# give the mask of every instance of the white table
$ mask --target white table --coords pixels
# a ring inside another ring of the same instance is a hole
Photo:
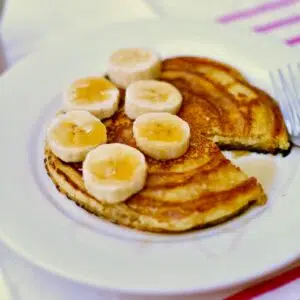
[[[217,16],[230,11],[236,7],[243,8],[252,3],[266,2],[262,0],[250,0],[244,1],[234,0],[113,0],[9,0],[2,25],[2,34],[6,51],[8,66],[12,66],[23,57],[36,49],[39,44],[48,42],[63,30],[66,31],[92,23],[104,24],[109,22],[131,20],[139,18],[154,18],[158,15],[188,15],[192,17],[213,19]],[[37,299],[50,300],[103,299],[108,300],[121,299],[125,300],[150,299],[146,297],[121,296],[110,293],[99,293],[99,291],[80,286],[55,277],[35,268],[9,251],[4,247],[0,245],[0,256],[2,263],[5,283],[0,276],[0,300],[9,300],[9,295],[5,293],[5,286],[10,288],[12,300],[33,300]],[[233,289],[203,296],[178,297],[161,299],[221,299],[237,290]],[[300,285],[298,285],[289,290],[291,297],[286,299],[300,299]],[[299,27],[290,28],[289,36],[300,31]],[[279,37],[286,38],[287,32],[283,30],[276,33]],[[280,11],[281,15],[289,14],[289,8],[285,8]],[[246,20],[239,25],[250,26],[252,21]],[[275,12],[273,16],[267,15],[263,17],[264,22],[280,12]],[[283,299],[281,293],[271,299]],[[3,65],[0,58],[0,70]]]
[[[169,16],[182,16],[184,15],[198,19],[214,19],[218,16],[232,11],[237,8],[242,9],[254,4],[259,4],[268,1],[279,1],[277,0],[204,0],[50,0],[5,0],[8,1],[2,26],[2,33],[6,48],[9,65],[13,64],[19,59],[34,50],[40,42],[47,39],[51,36],[55,35],[66,29],[80,27],[86,24],[94,23],[103,24],[110,22],[119,21],[132,20],[136,18],[153,17],[156,15]],[[297,6],[288,6],[274,12],[260,15],[255,18],[255,22],[260,23],[266,22],[278,17],[283,17],[293,14],[300,13],[300,2],[297,0],[291,0],[297,2]],[[296,23],[295,26],[289,26],[288,30],[285,28],[269,34],[281,37],[285,37],[300,34],[299,27]],[[253,23],[252,19],[247,19],[238,23],[238,26],[249,26]]]

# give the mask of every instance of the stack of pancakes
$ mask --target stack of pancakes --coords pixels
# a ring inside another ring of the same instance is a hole
[[[263,205],[267,198],[261,186],[254,177],[249,177],[225,158],[220,149],[248,150],[274,154],[280,152],[287,154],[290,149],[290,144],[282,115],[277,104],[268,94],[253,86],[235,69],[227,65],[206,58],[186,57],[178,57],[163,60],[161,80],[169,82],[178,88],[183,96],[183,103],[178,115],[190,124],[191,132],[190,148],[181,158],[165,161],[158,161],[146,156],[148,167],[148,175],[146,185],[143,190],[122,203],[116,204],[107,204],[96,199],[87,193],[83,182],[80,163],[65,163],[55,156],[46,145],[45,150],[45,165],[50,177],[60,191],[80,206],[94,214],[108,219],[112,222],[141,230],[156,232],[181,232],[196,228],[211,226],[225,221],[239,214],[253,205]],[[123,143],[136,147],[132,132],[132,122],[124,113],[122,105],[114,116],[104,122],[107,128],[108,143]]]

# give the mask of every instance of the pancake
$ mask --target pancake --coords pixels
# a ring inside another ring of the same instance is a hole
[[[222,154],[221,149],[245,150],[275,154],[279,152],[285,155],[289,153],[291,145],[281,112],[275,100],[262,90],[250,84],[244,76],[232,66],[206,58],[190,57],[175,57],[163,60],[162,67],[161,80],[169,82],[178,88],[183,96],[183,103],[178,115],[190,124],[191,137],[188,151],[180,158],[164,161],[159,161],[147,156],[148,172],[145,188],[122,203],[108,204],[95,198],[86,191],[82,176],[82,163],[65,163],[53,154],[45,144],[45,165],[47,172],[59,191],[87,211],[117,224],[144,231],[166,233],[177,233],[199,228],[203,228],[222,223],[240,214],[253,206],[266,204],[267,198],[262,187],[254,177],[250,177],[232,163]],[[132,131],[132,122],[123,111],[124,90],[121,90],[121,106],[113,117],[104,121],[107,129],[108,143],[122,143],[136,147]]]
[[[189,57],[175,57],[163,60],[162,69],[161,80],[169,82],[178,88],[181,92],[184,99],[182,108],[178,115],[189,123],[191,128],[192,134],[203,134],[216,142],[221,149],[247,150],[266,153],[279,153],[288,154],[291,146],[285,124],[279,107],[275,101],[265,92],[247,82],[241,73],[230,66],[207,58]]]
[[[146,156],[149,171],[146,185],[143,190],[121,203],[117,204],[106,204],[90,195],[85,188],[82,177],[81,168],[81,163],[66,163],[57,158],[46,145],[45,150],[45,165],[50,177],[60,191],[77,204],[93,214],[107,219],[114,223],[145,231],[156,232],[181,232],[197,228],[207,227],[221,223],[239,214],[253,205],[263,205],[266,201],[266,196],[261,186],[255,178],[248,176],[226,159],[218,147],[209,138],[195,132],[191,136],[189,150],[181,158],[165,161],[158,161]],[[105,122],[107,127],[108,143],[122,143],[136,147],[132,131],[132,121],[128,119],[121,108],[113,117]]]

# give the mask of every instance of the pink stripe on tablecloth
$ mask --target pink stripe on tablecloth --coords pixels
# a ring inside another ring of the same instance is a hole
[[[272,22],[266,24],[260,25],[258,25],[254,27],[254,31],[259,33],[262,32],[268,32],[275,29],[286,26],[294,24],[300,22],[300,15],[295,15],[282,19],[276,20]]]
[[[287,284],[288,283],[300,278],[300,266],[299,266],[278,275],[273,278],[270,279],[257,284],[237,293],[237,294],[225,298],[225,300],[249,300],[254,299],[254,298],[276,289]]]
[[[248,18],[268,11],[277,9],[294,4],[300,1],[300,0],[276,0],[278,1],[273,1],[267,2],[258,6],[252,7],[248,9],[243,10],[231,13],[232,14],[224,15],[217,19],[218,22],[223,23],[228,23],[242,19]]]
[[[285,41],[287,45],[292,46],[300,44],[300,34],[296,36],[290,38]]]

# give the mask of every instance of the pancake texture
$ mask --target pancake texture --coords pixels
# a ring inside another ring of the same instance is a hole
[[[205,227],[220,223],[238,214],[250,206],[256,204],[265,204],[266,198],[262,188],[255,178],[249,177],[225,158],[219,149],[211,140],[201,135],[192,135],[189,150],[181,158],[165,161],[158,161],[146,156],[149,170],[146,185],[144,189],[123,203],[110,205],[100,201],[89,195],[84,186],[81,170],[81,163],[72,164],[63,162],[54,155],[46,145],[45,152],[45,164],[49,175],[59,190],[69,198],[88,211],[96,215],[104,217],[115,223],[142,230],[157,232],[180,232],[199,227]],[[121,110],[106,122],[109,143],[115,142],[123,143],[136,147],[132,131],[132,122]]]
[[[188,151],[179,158],[160,162],[147,156],[148,172],[145,188],[122,203],[108,204],[95,198],[87,192],[82,179],[82,163],[65,163],[53,154],[45,143],[45,165],[47,172],[59,191],[87,211],[117,224],[145,231],[167,233],[185,232],[192,229],[208,227],[224,222],[238,215],[254,205],[264,205],[267,199],[262,187],[254,177],[250,177],[228,160],[222,153],[220,149],[250,150],[275,154],[279,152],[287,153],[291,147],[285,125],[279,107],[273,99],[263,91],[249,84],[240,72],[230,66],[206,58],[186,57],[176,57],[163,60],[161,79],[170,83],[177,87],[183,95],[183,103],[178,115],[191,125],[191,137]],[[126,116],[122,105],[113,117],[104,121],[107,129],[108,143],[123,143],[137,148],[133,135],[132,128],[133,121]],[[120,93],[124,98],[124,90]]]
[[[265,92],[253,86],[234,68],[207,58],[189,57],[176,57],[167,59],[163,62],[161,79],[170,83],[177,87],[183,95],[184,99],[184,103],[181,110],[178,115],[185,120],[188,120],[192,131],[197,134],[201,133],[209,137],[223,149],[247,150],[266,153],[279,153],[288,154],[291,146],[285,124],[279,107],[275,101]]]

